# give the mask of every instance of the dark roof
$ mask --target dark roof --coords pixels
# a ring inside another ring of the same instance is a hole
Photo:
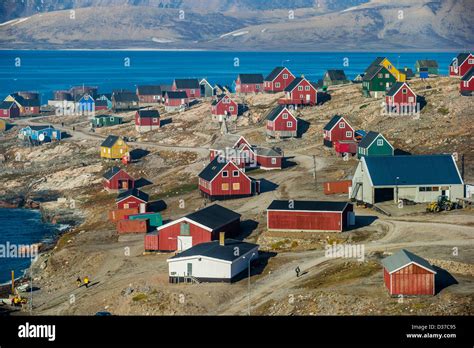
[[[31,107],[36,107],[40,106],[40,102],[39,99],[27,99],[21,96],[16,93],[15,93],[11,95],[19,104],[26,107],[26,106]]]
[[[105,147],[109,148],[111,147],[118,141],[119,137],[114,135],[110,135],[102,142],[101,147]]]
[[[418,66],[420,67],[437,68],[438,68],[438,64],[436,60],[417,60]]]
[[[310,201],[288,200],[274,200],[266,210],[282,210],[293,211],[291,210],[300,211],[327,211],[342,212],[346,207],[349,203],[345,202],[323,201]],[[290,207],[290,202],[292,204]]]
[[[474,73],[474,67],[471,67],[467,73],[460,79],[463,81],[468,81],[473,77]]]
[[[122,170],[121,168],[115,166],[111,168],[106,172],[104,173],[103,178],[109,180]]]
[[[170,99],[186,99],[187,97],[187,95],[185,91],[166,91],[165,94]]]
[[[138,111],[139,117],[144,118],[159,118],[160,116],[158,110],[140,110]]]
[[[402,69],[401,72],[405,74],[407,78],[410,78],[415,76],[412,69],[410,68],[406,68],[406,67]]]
[[[228,162],[220,157],[218,155],[214,160],[209,163],[201,172],[198,176],[203,179],[207,181],[211,181],[226,165]]]
[[[462,180],[459,173],[456,165],[451,155],[439,154],[441,155],[418,155],[396,156],[378,156],[366,157],[362,159],[366,164],[371,179],[374,186],[393,186],[414,185],[419,186],[428,185],[449,185],[462,184]]]
[[[326,125],[323,129],[324,130],[330,131],[339,121],[342,117],[343,116],[337,115],[336,115],[332,117],[332,118]]]
[[[267,120],[273,121],[286,107],[285,105],[279,105],[270,111],[270,112],[267,116]]]
[[[171,259],[177,259],[186,257],[197,256],[201,256],[213,258],[228,261],[233,261],[237,259],[246,254],[257,247],[259,245],[231,239],[226,239],[223,246],[219,244],[219,241],[214,241],[202,243],[196,245],[170,258]],[[236,248],[238,247],[239,253],[235,253]]]
[[[228,98],[232,101],[233,101],[232,98],[231,98],[227,95],[222,95],[221,97],[214,100],[211,104],[212,105],[216,105],[223,99],[227,97]]]
[[[366,70],[365,72],[366,74],[368,70],[372,67],[376,66],[380,66],[381,62],[387,57],[377,57],[369,66]]]
[[[363,81],[369,81],[373,79],[377,74],[377,73],[385,67],[378,65],[371,65],[365,72],[364,76],[363,77]]]
[[[40,131],[46,129],[53,129],[55,128],[51,125],[39,125],[37,126],[27,126],[31,129],[35,131]]]
[[[95,103],[96,108],[98,106],[107,106],[108,104],[109,103],[105,100],[96,100]]]
[[[389,91],[388,91],[386,95],[389,96],[394,96],[399,89],[405,84],[408,86],[409,85],[405,83],[407,82],[395,82],[391,87]]]
[[[239,74],[239,77],[242,84],[262,84],[264,79],[262,74]]]
[[[327,70],[327,73],[331,81],[343,81],[347,80],[344,70]]]
[[[265,78],[265,81],[272,81],[286,68],[281,66],[273,69],[271,73]]]
[[[358,145],[358,147],[365,148],[367,148],[380,134],[380,133],[372,131],[369,131],[362,139]]]
[[[304,79],[301,77],[297,77],[299,78],[296,78],[286,87],[284,91],[286,92],[290,92]]]
[[[214,204],[192,213],[185,216],[186,218],[208,227],[214,230],[219,228],[237,219],[240,219],[241,215],[231,210],[221,206],[217,204]]]
[[[121,193],[117,196],[116,201],[120,201],[130,196],[133,196],[142,200],[146,202],[148,202],[149,198],[148,194],[135,188]]]
[[[104,118],[112,118],[123,119],[123,117],[114,115],[110,115],[106,114],[108,115],[97,115],[93,117],[97,119]]]
[[[460,65],[469,57],[470,53],[461,53],[456,57],[458,65],[458,66]],[[450,64],[450,66],[452,66],[454,61],[454,58],[453,60]]]
[[[138,102],[138,97],[135,93],[128,91],[122,91],[120,92],[114,92],[112,96],[113,99],[117,102]]]
[[[176,85],[176,88],[181,89],[200,89],[200,87],[198,79],[175,79],[174,81]]]
[[[161,95],[162,91],[161,86],[157,85],[145,85],[141,86],[137,86],[137,90],[139,95]]]
[[[13,106],[11,105],[17,105],[13,102],[9,101],[4,101],[0,103],[0,109],[9,109]]]
[[[382,260],[382,263],[385,269],[390,273],[391,273],[413,262],[414,262],[436,274],[437,273],[428,261],[404,249],[401,250],[394,254]]]

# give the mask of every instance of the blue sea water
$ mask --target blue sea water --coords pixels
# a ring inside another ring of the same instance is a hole
[[[238,73],[262,73],[265,77],[275,66],[284,65],[288,67],[298,76],[303,74],[308,78],[315,81],[322,78],[326,69],[344,69],[350,79],[363,72],[376,56],[386,56],[397,66],[401,68],[406,66],[413,69],[417,59],[434,59],[438,61],[441,74],[447,74],[449,64],[456,53],[450,52],[412,52],[398,53],[376,52],[342,52],[337,53],[319,52],[224,52],[202,51],[34,51],[0,51],[0,98],[18,90],[29,90],[41,92],[43,103],[50,99],[54,90],[67,89],[73,85],[90,85],[99,87],[99,91],[104,93],[121,88],[134,89],[137,84],[170,84],[174,78],[206,77],[212,85],[216,83],[231,85]]]
[[[29,245],[40,242],[47,243],[53,242],[59,231],[57,225],[48,224],[43,222],[39,211],[23,209],[0,209],[0,243],[3,253],[7,246],[18,245]],[[30,258],[4,258],[5,255],[0,254],[0,285],[8,282],[11,278],[11,271],[15,270],[15,278],[20,277],[29,266],[31,261]]]

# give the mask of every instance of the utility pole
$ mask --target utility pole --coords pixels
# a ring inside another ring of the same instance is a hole
[[[315,185],[317,184],[316,166],[316,155],[313,155],[313,177]]]

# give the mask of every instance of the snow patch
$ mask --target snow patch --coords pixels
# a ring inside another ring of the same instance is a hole
[[[152,40],[153,42],[160,43],[171,43],[175,41],[172,40],[160,38],[157,38],[153,37]]]
[[[248,34],[250,32],[246,30],[247,31],[237,31],[236,33],[236,31],[224,34],[219,37],[222,38],[226,37],[230,35],[231,36],[236,37]]]

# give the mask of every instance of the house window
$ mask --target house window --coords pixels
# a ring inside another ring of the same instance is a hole
[[[310,86],[305,86],[305,91],[310,91]]]
[[[154,101],[155,100],[159,99],[159,97],[155,95],[153,97]]]
[[[275,82],[275,87],[278,88],[280,88],[281,85],[278,81],[276,84]]]
[[[228,171],[223,171],[222,173],[222,177],[228,177]]]
[[[287,119],[288,118],[288,114],[286,113],[285,113],[282,115],[283,119]]]
[[[277,162],[276,158],[271,158],[271,164],[275,165]]]
[[[385,74],[385,78],[387,78],[387,79],[391,76],[388,74],[389,73]]]
[[[153,123],[157,123],[158,121],[158,119],[157,118],[153,118]]]
[[[383,74],[381,73],[379,73],[378,76],[378,78],[383,78]]]
[[[469,87],[469,82],[467,81],[463,81],[464,87]]]
[[[303,91],[303,86],[298,86],[298,91]]]
[[[389,64],[387,68],[389,69],[387,70],[389,70],[393,69],[392,68],[391,64],[390,66]]]
[[[405,87],[403,90],[402,88],[402,93],[405,94],[407,94],[407,90]]]
[[[474,59],[469,59],[468,62],[469,65],[474,65]]]
[[[233,183],[232,188],[232,190],[236,191],[240,190],[240,183]]]
[[[233,177],[238,177],[239,175],[239,171],[238,170],[234,170],[233,173]]]
[[[114,121],[114,117],[110,117],[110,121],[113,122]]]
[[[283,74],[283,79],[288,79],[288,74]]]
[[[191,89],[191,94],[195,94],[195,89]]]
[[[287,123],[287,127],[290,128],[292,127],[292,121],[288,121]]]
[[[232,111],[230,112],[234,111],[234,107],[232,106],[230,106],[229,109],[229,111]]]
[[[227,183],[223,183],[221,186],[222,191],[228,191],[229,189],[229,184]]]
[[[347,131],[346,134],[347,139],[348,138],[352,138],[352,131]]]
[[[408,100],[408,102],[413,103],[414,101],[414,97],[409,97]]]
[[[383,139],[378,139],[377,142],[377,146],[383,146]]]
[[[180,224],[180,235],[185,236],[189,236],[190,234],[190,225],[188,223],[184,222]]]
[[[340,129],[344,129],[345,127],[345,123],[341,122],[340,124],[339,122],[339,127]]]

